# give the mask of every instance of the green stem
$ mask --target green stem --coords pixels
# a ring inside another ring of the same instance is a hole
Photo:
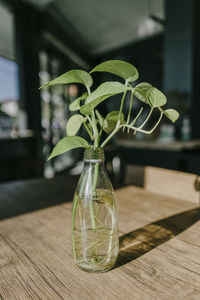
[[[90,88],[86,85],[86,88],[89,96],[91,93],[91,92]]]
[[[124,91],[121,101],[120,109],[118,117],[118,122],[120,122],[120,119],[123,108],[125,98],[127,91]]]
[[[131,112],[133,100],[133,91],[131,91],[131,98],[130,102],[128,115],[126,123],[127,125],[129,123]]]
[[[136,122],[143,110],[143,107],[142,107],[137,115],[134,120],[131,122],[131,124],[129,124],[131,126],[133,126]],[[127,131],[129,133],[130,128],[127,129]],[[136,133],[135,131],[134,133]],[[122,127],[125,128],[125,127]],[[127,125],[128,125],[128,124]]]
[[[124,124],[120,126],[120,128],[124,126],[133,130],[136,132],[139,131],[137,132],[141,132],[147,134],[151,134],[156,128],[159,124],[162,118],[163,114],[162,111],[158,120],[152,129],[148,131],[140,129],[136,127],[129,125]]]
[[[96,227],[95,215],[94,210],[94,205],[93,198],[95,191],[96,193],[96,188],[98,177],[99,165],[100,164],[96,163],[94,169],[94,176],[92,186],[92,199],[90,201],[90,213],[91,221],[92,229],[95,229]]]
[[[138,128],[139,129],[137,130],[142,129],[149,119],[152,113],[154,108],[151,108],[149,114],[148,114],[146,119],[144,121]],[[136,130],[135,129],[134,134],[136,134]]]
[[[96,117],[95,119],[94,109],[92,112],[92,120],[93,126],[94,140],[94,149],[97,149],[98,147],[98,131],[96,123]]]
[[[92,190],[94,193],[96,191],[96,187],[98,178],[99,164],[100,163],[96,163],[95,165],[94,172],[94,176]]]
[[[75,194],[73,206],[72,213],[72,247],[75,260],[76,258],[76,254],[74,241],[74,237],[75,221],[75,216],[76,210],[78,199],[78,194]]]
[[[144,108],[142,106],[139,112],[135,118],[134,119],[129,125],[132,126],[134,125],[141,114]]]
[[[121,126],[123,126],[122,124],[120,127],[120,122],[119,120],[115,129],[113,131],[104,141],[101,145],[100,148],[103,148],[116,133],[117,133]]]
[[[84,120],[83,124],[88,134],[89,135],[91,140],[92,140],[93,142],[94,138],[87,125],[85,121]]]
[[[93,129],[93,124],[91,119],[87,114],[86,117],[90,124]]]
[[[87,115],[86,116],[86,117],[90,123],[91,126],[93,131],[94,147],[95,148],[97,148],[98,144],[98,140],[97,142],[98,136],[98,132],[95,119],[94,111],[93,110],[92,119]]]
[[[129,110],[127,119],[126,124],[128,124],[130,119],[131,112],[133,100],[133,92],[131,89],[131,98],[129,106]],[[125,127],[123,127],[123,132],[125,129]],[[128,127],[128,131],[129,133],[129,129]]]
[[[101,126],[98,139],[98,146],[100,141],[100,140],[103,130],[103,126]]]
[[[154,108],[151,108],[149,113],[147,117],[143,123],[137,128],[142,129],[149,119],[152,113]]]
[[[100,148],[103,148],[109,141],[118,131],[120,127],[120,119],[123,108],[123,106],[126,94],[127,91],[124,91],[121,101],[120,109],[119,112],[118,119],[115,129],[111,133],[104,141],[101,145]],[[128,83],[126,81],[125,83],[126,87]]]

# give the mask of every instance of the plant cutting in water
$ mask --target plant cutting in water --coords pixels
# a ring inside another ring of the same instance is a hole
[[[90,163],[81,177],[75,195],[72,216],[72,240],[74,256],[77,263],[81,268],[91,271],[104,271],[112,267],[117,257],[118,241],[117,235],[114,199],[114,195],[112,189],[109,184],[105,183],[103,189],[100,183],[100,177],[104,177],[104,181],[109,180],[101,166],[102,156],[102,150],[115,134],[121,130],[126,130],[135,134],[139,132],[146,134],[150,134],[156,129],[164,115],[174,123],[179,115],[177,111],[173,109],[162,109],[167,101],[165,95],[160,91],[147,82],[142,82],[134,86],[134,82],[138,79],[139,75],[137,69],[131,64],[127,62],[118,60],[111,60],[102,63],[93,68],[89,73],[82,70],[71,70],[51,81],[41,87],[63,84],[61,85],[76,83],[84,85],[86,90],[84,94],[79,97],[72,102],[69,107],[70,111],[75,112],[68,121],[66,125],[66,130],[67,136],[60,140],[54,148],[48,159],[52,158],[75,148],[82,148],[86,149],[86,160]],[[97,109],[98,105],[109,98],[118,94],[122,94],[119,110],[110,111],[106,116],[102,116]],[[117,81],[111,81],[100,84],[95,90],[91,90],[93,83],[92,74],[95,72],[107,72],[118,76],[123,79],[124,83]],[[132,110],[134,97],[149,106],[149,112],[145,119],[141,124],[137,125],[144,108],[142,107],[136,115]],[[145,126],[155,110],[159,112],[158,119],[151,129],[146,130]],[[88,141],[80,136],[76,136],[82,125],[88,134]],[[128,105],[129,109],[126,117],[123,112],[125,101],[130,101]],[[130,100],[125,98],[127,93],[130,93]],[[106,254],[102,252],[102,248],[107,248]],[[102,136],[106,136],[103,141]]]
[[[41,88],[60,84],[62,85],[74,83],[84,84],[86,92],[71,103],[69,107],[70,111],[77,111],[81,112],[73,115],[68,121],[66,127],[67,136],[58,142],[48,159],[49,159],[75,148],[91,148],[95,149],[104,147],[115,134],[121,129],[133,130],[134,134],[138,132],[146,134],[151,134],[159,124],[163,116],[164,115],[173,122],[175,122],[179,115],[177,111],[173,109],[161,109],[167,102],[165,95],[160,91],[147,82],[142,82],[133,87],[131,84],[138,79],[139,75],[137,69],[131,64],[127,62],[118,60],[109,60],[98,65],[88,73],[88,72],[81,70],[71,70],[51,81],[45,84]],[[122,94],[121,104],[119,110],[111,111],[107,116],[103,117],[96,108],[100,103],[117,94]],[[117,81],[111,81],[100,84],[98,88],[93,91],[91,91],[93,80],[90,74],[95,72],[106,72],[111,73],[120,77],[124,80],[124,84]],[[148,104],[150,109],[148,115],[143,123],[136,127],[135,124],[142,113],[143,106],[135,117],[133,114],[132,109],[133,100],[134,96],[142,102]],[[159,111],[160,115],[155,125],[149,130],[145,130],[144,127],[155,109]],[[128,114],[126,118],[123,113],[123,107],[128,90],[131,94]],[[87,132],[90,143],[81,137],[76,136],[81,126],[84,126]],[[107,135],[106,139],[101,144],[100,141],[103,130]]]

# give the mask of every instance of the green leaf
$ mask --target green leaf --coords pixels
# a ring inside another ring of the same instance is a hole
[[[131,87],[129,87],[118,82],[104,82],[94,91],[86,98],[85,105],[83,105],[80,109],[81,113],[84,114],[91,114],[92,110],[99,104],[108,98],[114,95],[122,93],[131,89]]]
[[[119,60],[111,60],[102,63],[96,66],[90,73],[97,72],[106,72],[111,73],[118,76],[122,78],[128,82],[132,82],[138,79],[139,75],[137,69],[131,64],[127,62]]]
[[[79,114],[74,114],[76,115],[71,116],[67,123],[66,128],[66,132],[68,136],[72,136],[76,135],[76,134],[79,130],[81,126],[84,121],[84,117],[83,116]]]
[[[57,143],[48,159],[49,160],[56,156],[57,156],[66,152],[73,149],[78,148],[87,148],[89,147],[88,142],[84,139],[78,136],[69,136],[62,139]]]
[[[159,107],[164,105],[165,103],[166,105],[167,100],[165,95],[160,91],[156,88],[152,87],[148,89],[146,95],[149,102],[149,105],[152,107]]]
[[[99,110],[95,110],[96,115],[98,120],[101,127],[103,126],[104,119],[98,111]]]
[[[39,88],[42,88],[46,86],[50,86],[60,84],[61,84],[80,83],[84,85],[89,88],[92,86],[93,82],[93,80],[91,76],[86,71],[80,70],[71,70],[63,74],[55,79],[51,81],[50,81]]]
[[[146,82],[142,82],[136,86],[135,87],[133,91],[134,94],[138,99],[147,104],[149,104],[149,100],[147,98],[146,94],[150,87],[151,89],[152,85]]]
[[[172,109],[167,109],[162,112],[174,123],[179,117],[179,114],[176,110]]]
[[[136,97],[143,102],[151,106],[152,107],[159,107],[165,104],[166,104],[167,100],[164,94],[160,91],[154,87],[152,87],[152,85],[146,82],[143,82],[139,84],[134,88],[133,92]]]
[[[106,117],[104,121],[103,128],[103,129],[107,134],[114,130],[118,121],[119,113],[119,111],[113,111],[109,113]],[[121,111],[120,118],[120,122],[121,124],[124,120],[124,116],[122,112]]]
[[[85,93],[73,101],[69,106],[69,110],[71,111],[75,111],[80,109],[80,101],[86,99],[86,98],[88,95],[88,94],[86,91]]]

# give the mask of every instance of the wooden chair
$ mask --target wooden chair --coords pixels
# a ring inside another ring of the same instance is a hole
[[[197,204],[200,203],[200,177],[194,174],[186,173],[178,171],[171,170],[154,167],[145,167],[144,172],[144,188],[150,192],[157,193],[163,195],[177,198],[181,200],[189,201]]]

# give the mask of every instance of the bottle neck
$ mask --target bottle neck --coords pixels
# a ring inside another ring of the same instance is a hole
[[[104,163],[105,158],[104,155],[104,150],[102,149],[86,149],[84,152],[84,162],[89,163],[94,163],[94,164],[96,163],[101,164],[99,163]]]

